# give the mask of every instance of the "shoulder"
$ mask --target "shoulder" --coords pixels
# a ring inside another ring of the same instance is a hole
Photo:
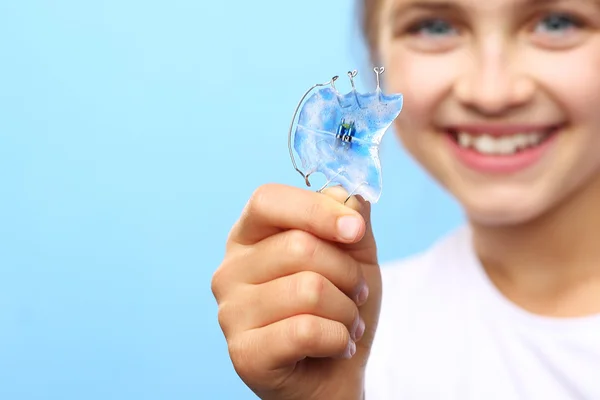
[[[380,322],[384,331],[388,325],[397,323],[399,319],[406,318],[413,314],[420,314],[425,310],[431,311],[444,306],[444,302],[455,297],[453,292],[460,291],[464,285],[466,273],[474,261],[474,255],[471,243],[471,233],[468,227],[462,226],[444,235],[424,251],[406,258],[381,265],[382,283],[382,301]]]
[[[414,296],[415,292],[440,283],[447,282],[448,277],[453,275],[453,270],[461,265],[471,256],[470,232],[467,226],[461,226],[440,238],[424,251],[403,259],[382,264],[381,270],[383,285],[383,302],[392,302],[400,296]]]
[[[467,227],[460,227],[443,236],[424,251],[406,258],[381,265],[382,283],[382,299],[380,315],[367,370],[367,386],[371,395],[382,390],[387,392],[386,387],[397,385],[397,377],[404,372],[409,375],[411,370],[418,367],[432,350],[440,331],[456,324],[461,312],[464,301],[462,294],[468,284],[466,277],[468,269],[467,264],[472,261],[472,251],[470,241],[470,232]]]
[[[473,259],[473,253],[470,240],[470,231],[467,227],[461,226],[440,238],[424,251],[403,259],[381,265],[382,285],[382,299],[378,333],[384,343],[388,333],[393,336],[395,329],[400,325],[405,327],[407,322],[414,322],[415,318],[420,319],[424,312],[431,316],[435,315],[448,306],[448,299],[456,299],[456,293],[461,291],[465,284],[465,273]]]

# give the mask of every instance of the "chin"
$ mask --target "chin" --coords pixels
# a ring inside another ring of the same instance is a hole
[[[466,214],[469,221],[474,224],[481,226],[492,227],[507,227],[523,225],[535,219],[539,214],[534,213],[529,210],[519,210],[511,209],[509,210],[490,210],[492,211],[484,210],[466,210]]]
[[[531,222],[543,215],[548,209],[549,205],[542,201],[534,195],[524,193],[519,196],[504,197],[484,196],[480,195],[469,198],[458,196],[465,212],[466,216],[470,222],[481,226],[494,227],[505,227],[516,226],[526,224]]]

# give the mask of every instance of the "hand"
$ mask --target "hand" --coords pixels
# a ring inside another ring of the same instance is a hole
[[[378,320],[381,298],[381,276],[377,260],[376,247],[370,223],[370,204],[353,196],[344,206],[347,193],[338,186],[319,193],[281,185],[267,185],[258,189],[251,198],[228,238],[224,260],[213,276],[212,289],[219,306],[219,322],[228,343],[229,353],[236,371],[244,382],[263,400],[351,400],[363,398],[364,373]]]

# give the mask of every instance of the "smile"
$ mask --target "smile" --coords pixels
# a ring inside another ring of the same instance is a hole
[[[467,149],[471,149],[485,155],[512,155],[518,152],[526,150],[538,146],[550,137],[552,132],[544,131],[536,131],[532,132],[524,132],[498,137],[486,133],[479,135],[475,135],[465,132],[450,132],[460,147]]]
[[[516,153],[539,145],[551,135],[547,132],[528,132],[518,133],[514,135],[499,137],[495,137],[488,134],[478,135],[474,135],[464,132],[459,132],[454,134],[459,146],[466,149],[472,149],[482,154],[497,155],[511,155]]]
[[[524,126],[459,126],[446,129],[446,136],[458,159],[467,166],[480,172],[507,173],[521,170],[536,164],[543,156],[549,148],[554,138],[561,129],[561,125],[541,126]]]

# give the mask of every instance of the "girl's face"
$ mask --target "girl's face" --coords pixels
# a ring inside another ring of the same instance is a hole
[[[600,0],[384,0],[379,19],[379,54],[386,69],[384,80],[387,92],[402,92],[405,98],[404,108],[396,123],[396,129],[407,150],[462,203],[471,219],[483,224],[513,224],[530,220],[544,213],[574,192],[600,180]]]

